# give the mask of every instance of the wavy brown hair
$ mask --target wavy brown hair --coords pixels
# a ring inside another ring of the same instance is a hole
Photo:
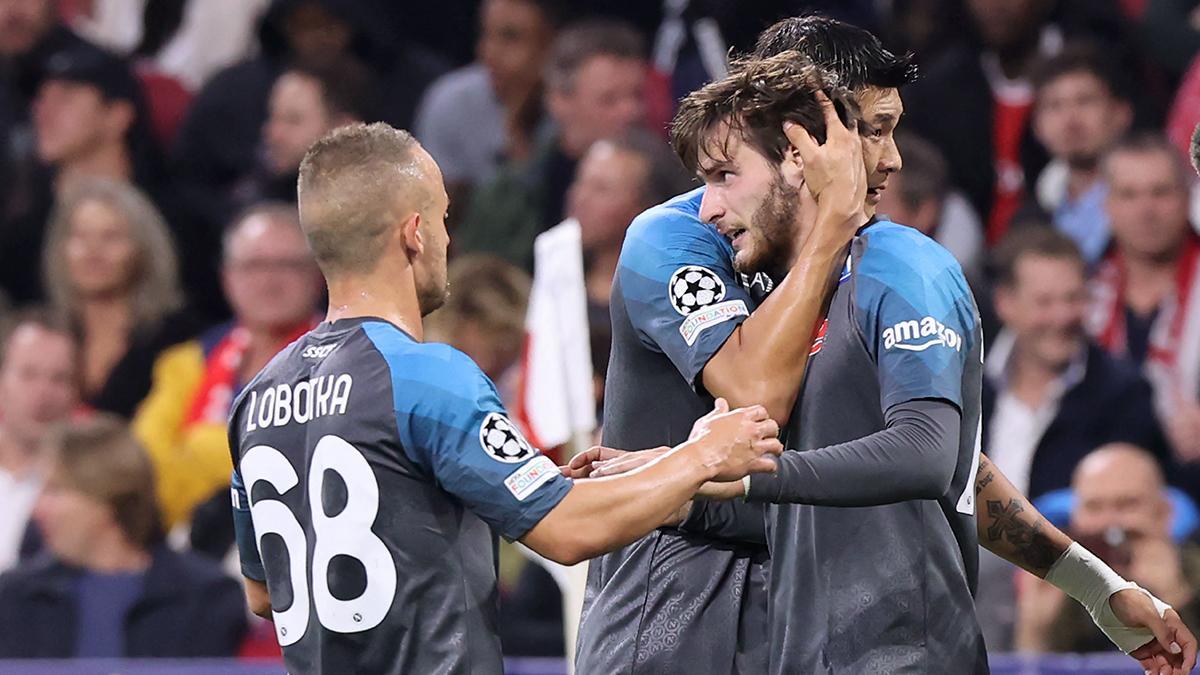
[[[833,74],[818,67],[800,52],[789,50],[764,59],[744,58],[731,63],[730,74],[699,89],[683,99],[672,122],[670,132],[672,146],[688,170],[696,172],[702,155],[728,160],[728,141],[735,136],[745,141],[774,163],[781,162],[789,143],[783,131],[784,121],[797,122],[823,144],[826,134],[824,116],[815,93],[820,90],[831,99],[842,121],[847,126],[859,117],[858,109],[850,92],[838,84]],[[722,139],[713,139],[712,134],[724,123],[728,123],[729,131]]]

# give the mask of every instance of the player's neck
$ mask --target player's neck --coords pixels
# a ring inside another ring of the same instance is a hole
[[[326,320],[331,322],[343,319],[366,317],[376,317],[388,321],[401,328],[417,341],[423,341],[423,326],[419,300],[410,274],[397,281],[394,275],[386,279],[374,279],[372,274],[333,280],[328,281],[329,302]]]

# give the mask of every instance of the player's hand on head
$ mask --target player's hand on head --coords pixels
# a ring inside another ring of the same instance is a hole
[[[1130,653],[1139,663],[1145,671],[1157,675],[1181,675],[1191,672],[1196,663],[1197,653],[1196,639],[1182,621],[1175,609],[1168,609],[1161,615],[1148,593],[1140,588],[1132,588],[1115,592],[1109,599],[1109,605],[1117,619],[1127,627],[1147,630],[1154,635],[1146,644]]]
[[[852,121],[849,127],[843,124],[832,101],[822,92],[816,93],[823,112],[826,129],[826,141],[821,145],[802,125],[785,121],[783,131],[802,159],[805,184],[817,201],[822,224],[834,227],[834,231],[823,231],[830,228],[819,228],[818,234],[822,234],[845,243],[866,220],[865,205],[867,179],[863,156],[862,141],[858,133],[857,121]]]

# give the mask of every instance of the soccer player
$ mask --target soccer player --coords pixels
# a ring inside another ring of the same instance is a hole
[[[570,480],[525,441],[504,413],[492,383],[468,357],[448,346],[422,343],[422,317],[443,303],[447,290],[445,215],[448,201],[438,166],[409,134],[379,123],[337,129],[312,146],[301,165],[299,184],[300,221],[329,287],[328,319],[280,353],[240,394],[230,420],[232,457],[243,490],[235,492],[243,571],[252,608],[264,614],[269,603],[287,666],[292,673],[423,673],[500,674],[503,670],[497,627],[496,533],[521,542],[550,559],[571,564],[642,537],[709,479],[739,479],[749,471],[770,470],[779,451],[778,427],[760,406],[728,413],[722,401],[665,460],[623,480]]]
[[[843,82],[853,87],[866,119],[864,149],[870,171],[868,205],[873,207],[873,193],[885,188],[887,176],[898,169],[900,160],[890,136],[902,109],[896,88],[911,76],[906,60],[891,55],[866,31],[821,17],[787,20],[769,29],[760,39],[759,57],[795,46],[837,72]],[[974,488],[989,506],[976,521],[988,548],[1032,572],[1070,586],[1082,577],[1094,582],[1097,577],[1080,568],[1082,554],[1071,540],[1048,524],[988,462],[982,457]],[[655,254],[664,268],[720,258],[720,249],[698,226],[700,193],[693,193],[689,201],[679,200],[644,214],[631,230],[625,252],[644,246],[647,233],[652,233],[661,241],[674,240],[671,249],[663,248],[639,259],[642,267],[652,267]],[[1112,625],[1114,612],[1126,626],[1150,626],[1159,640],[1134,651],[1145,667],[1165,667],[1172,629],[1185,654],[1170,657],[1188,667],[1194,660],[1194,640],[1171,611],[1164,622],[1146,596],[1138,591],[1108,593],[1090,602],[1094,616],[1110,623],[1110,636],[1119,634],[1121,627]],[[782,211],[774,184],[767,190],[760,178],[759,188],[768,193],[755,208],[741,212],[754,223],[733,230],[743,241],[737,258],[744,261],[744,253],[779,260],[779,253],[795,241],[777,225],[779,217],[760,224],[763,215]],[[653,351],[658,345],[646,343],[646,327],[658,324],[669,311],[642,311],[633,328],[641,331],[646,351]],[[671,592],[679,603],[691,603],[690,595],[708,592],[705,581],[690,589],[676,577]],[[787,368],[772,370],[784,396],[795,396],[801,378],[783,381]],[[1144,630],[1126,635],[1123,644],[1127,651],[1149,641],[1151,633]],[[746,277],[760,294],[773,285],[768,275],[756,274]],[[604,632],[607,612],[593,610],[590,615],[594,633]],[[733,271],[728,261],[713,267],[733,284]],[[621,367],[616,344],[609,378]],[[770,404],[771,383],[764,383],[760,399]],[[709,392],[736,397],[737,392],[708,386]],[[695,646],[676,641],[675,650],[688,654]],[[619,302],[614,301],[614,328],[626,320],[618,314]],[[737,335],[743,344],[746,332],[730,327],[723,335]],[[814,354],[829,343],[825,334],[813,347]],[[640,355],[639,346],[628,346],[625,353]],[[646,607],[647,618],[651,621],[658,607]],[[962,490],[963,502],[971,501],[970,491]],[[639,403],[626,401],[629,409],[636,410]],[[762,311],[757,309],[745,323],[749,323]],[[771,646],[774,653],[785,652],[779,645]],[[732,323],[742,319],[735,315],[726,317]],[[742,622],[754,620],[748,610]],[[730,175],[731,182],[749,179]],[[606,415],[609,425],[614,423],[613,415]],[[580,663],[593,656],[581,654]],[[651,299],[657,289],[648,286]],[[625,395],[637,399],[636,391]],[[643,297],[636,304],[648,304]],[[670,662],[660,664],[669,670]]]

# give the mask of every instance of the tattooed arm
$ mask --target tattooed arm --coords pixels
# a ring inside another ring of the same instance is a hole
[[[1054,563],[1071,545],[1072,539],[1045,519],[985,455],[981,455],[975,486],[977,510],[977,528],[980,544],[996,555],[1043,579]]]

